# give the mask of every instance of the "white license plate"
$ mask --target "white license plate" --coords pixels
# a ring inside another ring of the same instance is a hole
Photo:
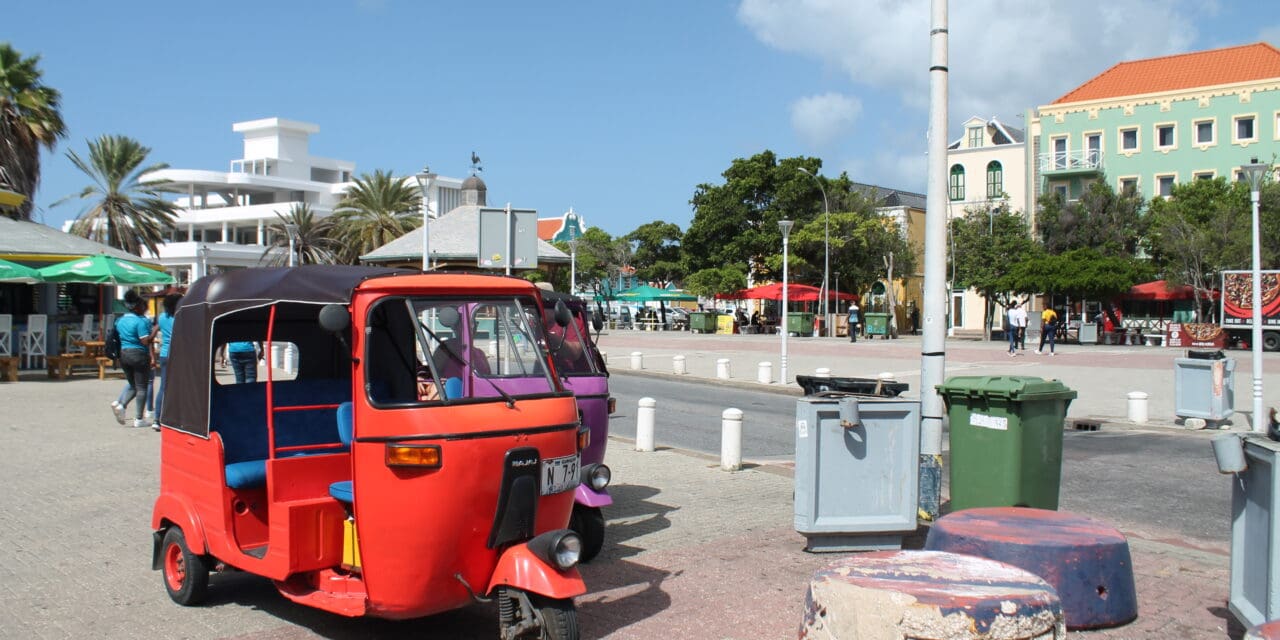
[[[580,483],[579,472],[579,455],[574,455],[544,460],[542,466],[541,495],[550,495],[570,490],[576,487]]]

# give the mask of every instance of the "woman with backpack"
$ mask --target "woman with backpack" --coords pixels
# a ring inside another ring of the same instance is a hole
[[[150,345],[152,338],[152,322],[145,315],[146,304],[137,292],[130,290],[124,296],[125,305],[130,311],[115,322],[114,331],[120,342],[120,362],[129,386],[118,401],[112,404],[112,409],[118,422],[125,425],[124,413],[128,405],[135,397],[139,399],[133,427],[151,426],[144,413],[150,389],[151,371]]]

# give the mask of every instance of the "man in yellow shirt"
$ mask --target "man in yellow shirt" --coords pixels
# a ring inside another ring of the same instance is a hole
[[[1054,310],[1050,307],[1046,307],[1042,313],[1042,326],[1039,346],[1035,353],[1042,354],[1047,338],[1049,346],[1049,355],[1055,355],[1054,350],[1058,325],[1058,316]]]

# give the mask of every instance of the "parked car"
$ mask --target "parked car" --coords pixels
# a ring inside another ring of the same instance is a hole
[[[669,308],[667,311],[667,325],[670,330],[684,331],[689,329],[689,314],[685,309],[679,308]]]

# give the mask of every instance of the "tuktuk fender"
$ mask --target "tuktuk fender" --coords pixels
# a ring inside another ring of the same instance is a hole
[[[575,490],[575,503],[589,507],[594,507],[596,508],[613,505],[613,501],[607,490],[597,491],[585,484],[579,484]]]
[[[507,586],[555,599],[565,599],[574,597],[587,593],[586,585],[576,567],[565,570],[559,570],[551,566],[529,549],[525,542],[507,549],[499,558],[486,593],[492,595],[498,587]]]
[[[159,495],[153,508],[152,524],[153,534],[153,553],[152,570],[161,570],[161,546],[165,532],[169,526],[178,526],[182,531],[188,548],[194,553],[201,555],[208,553],[204,529],[197,513],[188,502],[168,493]]]

